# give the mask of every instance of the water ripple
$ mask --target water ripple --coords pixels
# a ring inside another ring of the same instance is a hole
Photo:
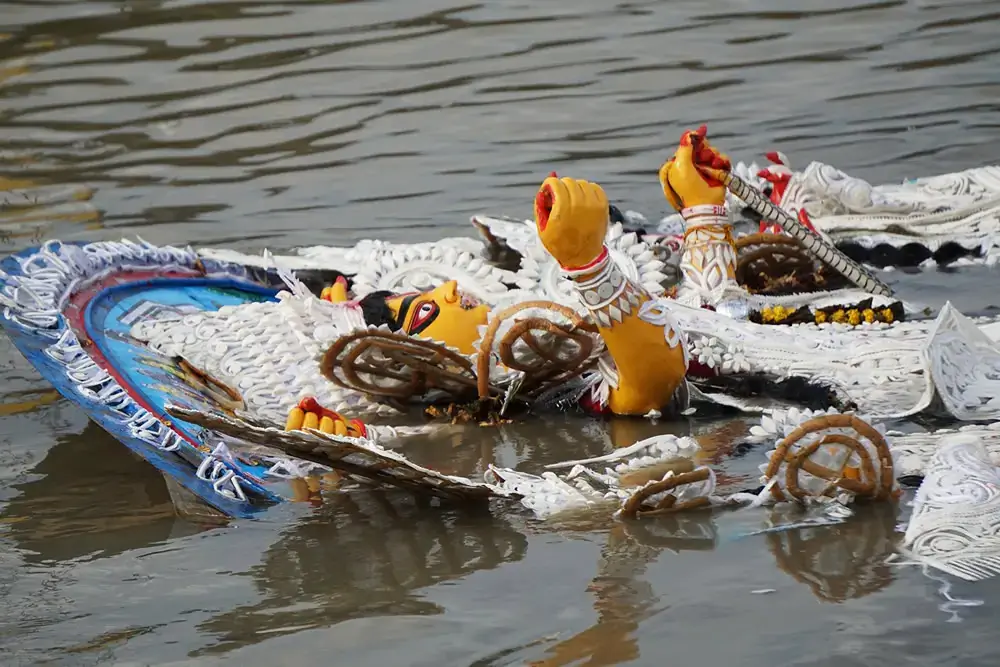
[[[650,213],[666,209],[656,189],[632,175],[655,172],[667,147],[683,128],[707,119],[738,157],[755,158],[782,139],[784,152],[850,165],[874,163],[851,139],[892,131],[909,118],[890,112],[898,90],[920,125],[917,152],[941,145],[949,116],[964,112],[966,132],[988,133],[988,105],[911,104],[940,83],[922,72],[946,66],[965,96],[979,94],[998,53],[984,41],[998,12],[991,4],[919,6],[894,0],[803,6],[768,0],[748,6],[730,0],[707,13],[692,3],[629,2],[612,7],[590,0],[579,3],[571,10],[509,2],[452,5],[436,0],[410,3],[353,3],[145,2],[117,12],[109,3],[18,3],[1,27],[0,140],[21,158],[4,169],[42,185],[64,181],[100,188],[110,227],[137,230],[148,224],[177,242],[196,230],[163,218],[178,187],[185,190],[178,223],[212,222],[205,243],[237,226],[258,238],[269,236],[262,223],[272,211],[286,226],[279,236],[291,245],[321,225],[348,238],[372,222],[404,232],[416,222],[462,228],[464,214],[483,208],[523,211],[531,194],[511,192],[545,173],[548,162],[620,186],[620,195]],[[626,113],[629,128],[602,138],[589,133]],[[288,217],[294,212],[318,211],[325,207],[337,215]],[[969,165],[932,165],[936,171]],[[235,188],[221,198],[218,187]]]
[[[752,160],[779,148],[800,168],[815,158],[881,182],[993,163],[1000,152],[1000,48],[995,47],[1000,0],[674,0],[578,0],[574,3],[266,0],[7,0],[0,15],[0,246],[11,252],[49,238],[94,240],[139,234],[153,243],[216,245],[257,252],[320,243],[347,244],[372,236],[398,241],[428,241],[446,234],[473,234],[468,215],[485,211],[528,217],[535,187],[552,169],[600,182],[614,201],[655,216],[668,210],[655,175],[683,130],[707,121],[715,142],[735,159]],[[407,663],[440,664],[443,644],[458,657],[447,664],[489,664],[549,648],[585,659],[592,636],[609,664],[640,651],[646,663],[662,647],[676,662],[735,663],[757,654],[769,665],[800,661],[806,633],[821,644],[847,612],[876,633],[902,613],[920,627],[930,615],[921,584],[893,585],[870,599],[823,607],[773,566],[761,545],[744,543],[736,559],[721,550],[686,559],[617,533],[576,541],[509,524],[351,505],[303,523],[294,518],[191,537],[194,526],[174,521],[163,481],[52,393],[5,341],[0,350],[5,413],[0,415],[4,541],[0,554],[0,589],[13,591],[9,625],[21,634],[0,655],[27,660],[64,650],[108,661],[154,664],[258,647],[245,663],[306,662],[335,651],[345,664],[380,663],[379,647],[405,643]],[[727,642],[691,640],[697,632],[716,633],[727,615],[775,623],[765,631],[727,619]],[[755,587],[780,589],[762,618],[754,598],[732,594],[752,578]],[[524,447],[556,449],[550,428],[523,435]],[[575,430],[557,444],[562,457],[574,447],[602,450]],[[968,634],[940,631],[935,643],[966,647]],[[910,653],[884,641],[889,660],[906,661]],[[576,614],[595,605],[597,623]],[[616,576],[592,576],[613,562]],[[717,618],[709,627],[686,619]]]

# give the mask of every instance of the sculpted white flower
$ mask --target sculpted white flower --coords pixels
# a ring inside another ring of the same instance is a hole
[[[730,346],[722,358],[722,363],[721,368],[723,372],[732,373],[748,372],[752,369],[741,347],[737,346]]]
[[[718,338],[702,336],[694,339],[691,348],[691,356],[696,359],[699,363],[710,368],[715,368],[721,365],[722,361],[722,349],[719,345]]]

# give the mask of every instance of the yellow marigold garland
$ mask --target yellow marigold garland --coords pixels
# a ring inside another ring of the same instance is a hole
[[[751,321],[764,324],[788,324],[810,322],[821,324],[828,322],[843,323],[853,326],[859,326],[862,322],[871,323],[876,322],[891,323],[902,319],[903,311],[901,302],[897,302],[883,308],[876,309],[872,307],[871,299],[852,306],[835,306],[813,311],[807,307],[793,309],[781,305],[767,306],[757,312],[751,314]]]

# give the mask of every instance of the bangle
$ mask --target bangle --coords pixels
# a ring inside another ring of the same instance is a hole
[[[578,269],[563,269],[563,274],[572,280],[574,287],[585,307],[593,316],[599,327],[609,328],[621,322],[639,306],[645,293],[642,289],[633,285],[613,260],[606,247],[597,259]]]
[[[602,252],[595,259],[580,267],[561,267],[564,274],[569,277],[573,277],[590,273],[596,271],[601,264],[609,258],[609,252],[607,246],[602,246]]]
[[[699,205],[682,209],[680,213],[681,217],[686,220],[693,217],[727,217],[726,207],[722,205]]]

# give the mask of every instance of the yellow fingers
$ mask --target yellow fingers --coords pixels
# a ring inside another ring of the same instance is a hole
[[[347,286],[346,281],[342,279],[338,279],[330,288],[328,300],[334,303],[346,302],[348,300],[347,291]]]
[[[598,210],[605,211],[609,208],[608,198],[605,192],[601,186],[595,183],[587,182],[583,182],[585,185],[585,190],[588,191],[588,205]]]
[[[329,286],[324,288],[321,292],[320,298],[335,303],[340,303],[348,300],[346,279],[339,277],[336,282]]]
[[[588,205],[591,198],[591,193],[587,182],[580,180],[571,180],[567,179],[567,193],[570,205],[574,208],[582,208]]]
[[[599,185],[587,181],[564,177],[549,176],[543,182],[536,195],[535,202],[535,219],[540,240],[550,255],[565,268],[584,266],[598,257],[602,250],[607,231],[609,211],[607,196]]]
[[[592,211],[596,209],[605,214],[608,207],[608,200],[606,194],[600,185],[584,180],[573,179],[568,177],[558,179],[554,177],[548,177],[543,182],[538,193],[546,195],[536,200],[536,223],[540,218],[555,219]],[[546,214],[540,210],[541,206],[540,199],[544,199],[548,209]]]
[[[357,420],[348,420],[338,413],[324,408],[312,397],[306,397],[300,401],[298,405],[290,410],[285,425],[285,430],[299,430],[314,429],[324,433],[341,436],[354,437],[366,437],[367,433],[364,424]]]
[[[567,198],[567,191],[566,184],[558,178],[550,176],[543,181],[535,200],[535,215],[536,223],[540,232],[544,232],[550,219],[559,217],[563,205]]]
[[[285,430],[300,430],[303,424],[304,418],[304,411],[297,407],[292,409],[289,413],[286,421]]]
[[[320,418],[318,428],[321,432],[331,434],[342,436],[350,435],[348,426],[344,419],[335,419],[329,416],[325,415]]]
[[[314,412],[307,412],[305,415],[302,426],[303,430],[308,429],[316,429],[319,424],[319,420],[318,415]]]
[[[693,142],[690,138],[691,132],[689,130],[678,146],[674,154],[675,163],[688,164],[693,164],[694,160],[694,147]]]
[[[684,207],[681,199],[670,184],[670,176],[675,164],[675,158],[672,157],[660,167],[659,178],[663,193],[668,202],[673,207],[680,212]]]

